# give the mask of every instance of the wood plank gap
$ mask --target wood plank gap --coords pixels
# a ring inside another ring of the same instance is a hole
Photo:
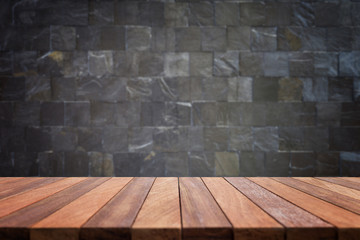
[[[179,198],[180,214],[181,230],[181,239],[183,239],[183,222],[182,209],[181,198],[180,183],[180,177],[177,177],[178,181],[178,186]]]
[[[318,179],[329,182],[337,184],[345,187],[350,188],[357,190],[360,190],[360,184],[337,177],[315,177]]]

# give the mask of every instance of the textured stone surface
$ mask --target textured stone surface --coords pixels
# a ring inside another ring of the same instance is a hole
[[[239,158],[237,153],[231,152],[215,152],[215,175],[218,176],[230,176],[228,177],[235,176],[239,176]]]
[[[255,28],[251,28],[251,50],[256,51],[275,51],[277,47],[276,34],[276,28],[268,28],[259,27]]]
[[[297,153],[292,153],[290,166],[291,176],[314,176],[316,168],[316,157],[315,153],[299,152]]]
[[[265,167],[265,154],[262,152],[255,152],[245,151],[240,153],[240,176],[247,177],[251,177],[262,176],[266,173],[264,173]]]
[[[214,75],[217,76],[234,76],[238,75],[239,69],[239,55],[237,51],[229,52],[231,51],[223,53],[217,52],[216,52],[214,56]]]

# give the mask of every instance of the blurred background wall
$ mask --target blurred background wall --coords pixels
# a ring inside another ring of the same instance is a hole
[[[330,176],[360,176],[360,1],[331,1],[151,1],[1,0],[0,17],[0,176]]]

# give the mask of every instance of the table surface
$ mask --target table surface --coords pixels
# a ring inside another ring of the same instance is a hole
[[[360,178],[308,178],[278,178],[206,177],[154,178],[150,177],[90,178],[83,177],[57,178],[46,178],[40,177],[20,178],[0,178],[0,239],[61,240],[82,240],[147,239],[155,240],[200,239],[249,239],[253,240],[266,239],[272,240],[289,239],[295,240],[330,239],[360,239]]]

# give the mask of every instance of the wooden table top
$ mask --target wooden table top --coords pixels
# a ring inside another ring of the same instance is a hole
[[[360,239],[360,178],[244,178],[240,177],[216,178],[209,177],[199,178],[195,177],[167,178],[132,178],[128,177],[116,178],[53,178],[33,177],[35,178],[0,178],[0,239],[33,240],[101,240],[134,239],[139,240],[216,239],[273,240],[288,239],[295,240],[336,239],[351,240]]]

